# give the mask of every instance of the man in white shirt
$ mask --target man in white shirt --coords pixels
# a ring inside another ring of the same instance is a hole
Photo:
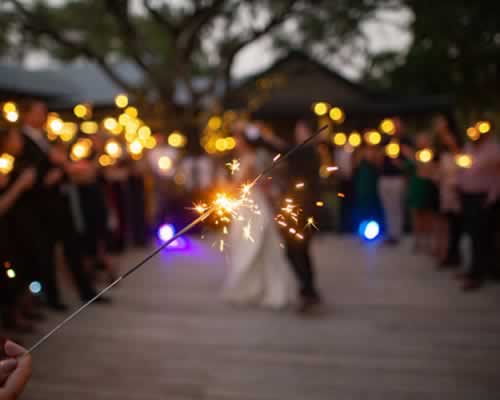
[[[472,261],[464,278],[463,289],[467,291],[477,289],[481,286],[485,278],[494,276],[499,271],[494,271],[495,263],[495,238],[496,230],[494,214],[494,205],[498,201],[500,193],[497,169],[500,162],[500,145],[490,132],[482,135],[480,139],[474,143],[468,143],[463,150],[473,159],[470,168],[462,168],[458,176],[458,186],[461,192],[461,196],[465,229],[470,236],[472,244]]]

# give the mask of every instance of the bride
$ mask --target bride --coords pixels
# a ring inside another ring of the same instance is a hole
[[[248,209],[242,208],[240,214],[244,217],[244,221],[234,220],[231,227],[229,241],[230,261],[230,269],[224,287],[223,296],[227,301],[237,304],[252,304],[275,309],[284,308],[292,302],[294,296],[293,277],[281,245],[281,239],[274,220],[274,213],[268,197],[269,189],[260,185],[253,188],[251,197],[260,211],[259,216]],[[249,128],[244,121],[235,122],[235,135],[237,142],[236,152],[240,163],[240,169],[233,175],[235,186],[251,181],[271,163],[272,159],[266,150],[258,148],[250,141],[248,136]],[[249,225],[251,230],[251,238],[245,238]]]

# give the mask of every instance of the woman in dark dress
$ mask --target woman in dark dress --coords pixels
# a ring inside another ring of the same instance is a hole
[[[92,168],[89,168],[89,173],[76,182],[81,215],[83,224],[81,233],[86,267],[92,274],[102,269],[106,272],[110,281],[115,280],[115,273],[113,264],[109,257],[107,250],[107,241],[109,237],[108,220],[108,208],[107,201],[104,190],[104,184],[101,170],[97,161],[98,154],[102,147],[98,137],[92,137],[93,146],[91,151],[83,162],[88,162],[92,164]]]
[[[23,245],[23,238],[19,236],[16,227],[16,214],[22,212],[22,202],[19,201],[25,191],[29,189],[35,184],[36,178],[35,170],[31,168],[15,169],[8,174],[0,174],[0,303],[5,309],[3,315],[3,323],[6,328],[27,332],[32,331],[33,326],[26,316],[33,315],[31,296],[28,290],[29,284],[33,278],[33,271],[28,268],[33,268],[29,259],[31,252],[27,252]],[[0,154],[5,153],[15,156],[19,154],[23,145],[22,138],[16,128],[0,131]]]

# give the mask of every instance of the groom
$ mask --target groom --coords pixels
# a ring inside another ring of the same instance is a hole
[[[317,209],[316,203],[319,199],[319,183],[318,176],[320,165],[319,157],[314,147],[308,145],[291,156],[288,163],[288,191],[293,197],[303,210],[299,220],[299,226],[306,226],[308,217],[312,217],[316,220]],[[303,240],[298,240],[290,235],[285,234],[287,255],[294,273],[299,283],[301,301],[297,310],[301,314],[306,314],[312,311],[322,303],[316,286],[314,268],[310,253],[314,227],[309,227],[305,229]],[[295,128],[295,143],[302,143],[314,133],[306,120],[299,120]],[[304,182],[304,189],[296,191],[296,184]]]

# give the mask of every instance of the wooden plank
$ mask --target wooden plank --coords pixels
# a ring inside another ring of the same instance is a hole
[[[231,307],[220,300],[219,291],[227,267],[224,258],[209,243],[193,241],[190,251],[163,254],[113,292],[114,305],[110,306],[95,306],[54,337],[35,354],[35,372],[25,398],[34,400],[51,398],[147,400],[154,399],[256,400],[341,399],[498,399],[500,391],[499,373],[500,347],[500,291],[494,285],[471,295],[461,293],[449,273],[435,272],[429,259],[409,253],[410,242],[397,249],[367,247],[353,239],[330,236],[317,239],[314,251],[321,287],[327,305],[324,317],[303,319],[290,312],[277,313],[264,310]],[[144,252],[131,252],[122,261],[124,267],[143,257]],[[47,331],[61,316],[52,315],[42,328]],[[26,342],[33,342],[36,337],[27,337]]]

